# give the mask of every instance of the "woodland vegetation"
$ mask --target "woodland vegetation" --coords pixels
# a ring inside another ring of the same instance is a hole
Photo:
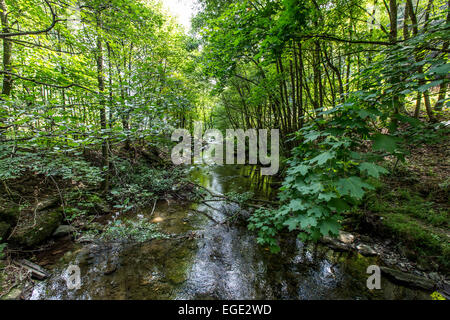
[[[260,207],[249,217],[249,228],[257,233],[259,243],[279,252],[279,235],[290,232],[304,240],[317,240],[325,235],[337,235],[340,228],[375,229],[381,235],[405,242],[405,254],[432,269],[449,269],[450,247],[448,231],[449,150],[448,145],[449,103],[450,1],[443,0],[198,0],[199,11],[192,21],[192,30],[186,32],[154,0],[0,0],[1,37],[0,166],[0,254],[7,243],[29,248],[42,243],[48,235],[36,230],[44,200],[55,198],[62,211],[45,219],[68,222],[77,228],[94,212],[126,212],[153,205],[156,199],[188,193],[185,173],[168,162],[171,147],[170,134],[174,128],[193,128],[194,121],[203,121],[205,128],[280,128],[282,156],[281,186],[277,205]]]

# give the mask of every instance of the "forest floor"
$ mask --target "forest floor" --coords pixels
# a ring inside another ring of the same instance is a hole
[[[450,182],[450,146],[448,137],[443,137],[442,142],[435,144],[410,148],[405,162],[387,162],[387,167],[390,167],[391,175],[383,179],[377,186],[376,190],[368,195],[349,228],[365,232],[374,237],[389,240],[402,255],[415,263],[418,269],[439,271],[448,274],[450,267],[450,234],[449,230],[450,212],[449,194]]]

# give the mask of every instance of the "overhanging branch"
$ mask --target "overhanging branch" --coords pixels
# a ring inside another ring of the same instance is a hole
[[[88,88],[78,84],[74,83],[69,84],[64,86],[42,82],[35,79],[24,77],[20,75],[10,72],[2,70],[0,70],[0,74],[5,74],[10,75],[23,80],[32,82],[36,84],[47,86],[54,88],[61,89],[68,89],[73,87],[77,87],[88,91],[94,93],[98,93]]]
[[[354,44],[366,44],[375,45],[390,46],[399,44],[404,42],[404,40],[399,40],[395,42],[381,41],[358,40],[344,39],[336,37],[331,35],[323,34],[320,34],[316,35],[300,35],[299,38],[308,39],[312,39],[316,38],[325,40]],[[426,50],[434,51],[450,53],[450,50],[445,48],[441,48],[425,46],[421,46],[422,49],[428,49]]]
[[[48,32],[54,28],[57,22],[62,21],[57,19],[57,16],[54,10],[48,1],[49,0],[44,0],[44,1],[49,8],[52,16],[52,23],[46,28],[41,30],[31,31],[10,32],[8,33],[0,33],[0,38],[6,38],[18,36],[29,35],[34,35]]]

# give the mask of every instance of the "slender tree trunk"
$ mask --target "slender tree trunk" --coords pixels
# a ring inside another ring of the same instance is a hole
[[[299,94],[299,98],[300,104],[298,112],[299,112],[300,123],[300,127],[302,128],[304,124],[304,119],[305,111],[304,113],[303,90],[303,81],[304,83],[303,71],[302,71],[304,66],[303,59],[303,49],[301,44],[299,44]]]
[[[3,40],[3,69],[7,72],[11,72],[12,44],[11,40],[6,36]],[[4,0],[0,0],[0,15],[2,26],[2,32],[6,33],[10,32],[8,18],[7,6]],[[10,96],[12,88],[12,75],[5,74],[3,78],[2,95],[8,97]]]
[[[5,37],[3,40],[3,70],[7,72],[12,72],[11,66],[12,50],[12,43],[9,38]],[[1,90],[2,96],[0,97],[0,101],[6,98],[6,99],[10,97],[12,89],[13,81],[12,76],[8,74],[4,74],[3,78],[2,91]],[[7,6],[4,0],[0,0],[0,17],[2,26],[2,30],[5,34],[9,32],[9,25],[7,13]],[[4,126],[4,118],[0,115],[0,141],[4,141],[5,139],[7,127]],[[7,110],[4,111],[7,113]]]
[[[439,79],[443,81],[440,85],[438,99],[435,105],[434,109],[437,113],[438,118],[439,114],[443,107],[446,96],[448,84],[449,75],[447,74],[448,75],[443,75],[438,78]],[[443,47],[443,55],[449,55],[444,52],[444,51],[448,49],[449,45],[449,41],[448,40],[444,42]],[[446,21],[448,25],[450,22],[450,11],[448,11]],[[449,10],[450,6],[450,0],[448,0],[447,3],[447,10]]]
[[[398,6],[396,0],[389,0],[389,7],[390,29],[389,38],[391,43],[396,43],[398,35],[398,26],[397,22],[398,16]],[[392,105],[393,111],[392,120],[393,128],[397,128],[397,116],[400,110],[400,98],[398,93],[394,93],[394,95],[392,98]],[[400,77],[396,76],[390,79],[394,84],[399,82],[399,78]]]
[[[320,66],[321,63],[320,58],[320,52],[321,48],[320,44],[317,40],[315,43],[314,58],[314,64],[313,68],[314,78],[314,99],[317,103],[315,113],[316,113],[316,117],[320,118],[323,117],[319,114],[322,112],[323,104],[323,95],[322,80]]]
[[[408,23],[409,11],[414,9],[412,8],[414,7],[410,7],[410,0],[407,0],[404,7],[403,27],[403,36],[404,40],[408,40],[409,38],[409,30]]]
[[[418,92],[417,94],[416,105],[414,115],[415,118],[418,118],[420,114],[421,102],[421,92]]]
[[[434,113],[432,109],[429,95],[427,90],[423,92],[424,103],[426,111],[430,122],[435,122],[436,120]],[[413,25],[412,28],[412,32],[414,36],[418,36],[418,23],[417,18],[413,10],[409,10],[409,14]],[[426,29],[428,25],[429,19],[429,15],[433,1],[434,0],[429,0],[426,10],[425,15],[425,19],[424,28]],[[418,100],[416,104],[415,116],[418,117],[420,113],[421,102]],[[416,52],[415,60],[418,62],[423,60],[423,53]],[[426,82],[424,78],[419,78],[418,82],[419,86],[423,86]],[[421,64],[418,68],[418,73],[423,75],[423,67]],[[412,0],[406,0],[410,3],[408,5],[413,9]],[[418,99],[422,96],[418,93]]]
[[[100,98],[100,124],[102,132],[102,137],[105,132],[107,128],[107,124],[105,102],[104,96],[105,86],[104,74],[103,59],[103,45],[102,40],[100,34],[102,26],[101,13],[98,13],[98,21],[97,28],[98,26],[97,45],[97,67],[98,87]],[[102,188],[106,193],[109,189],[109,143],[108,139],[102,139],[102,165],[105,172],[104,180],[102,186]]]

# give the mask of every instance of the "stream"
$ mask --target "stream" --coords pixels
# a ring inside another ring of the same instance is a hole
[[[52,266],[52,276],[34,287],[30,299],[425,299],[429,298],[429,293],[395,284],[382,277],[380,290],[368,290],[366,286],[366,267],[376,263],[376,258],[368,258],[355,253],[334,251],[322,245],[310,244],[306,245],[298,240],[285,240],[281,254],[272,254],[265,248],[258,245],[254,234],[248,230],[245,225],[219,223],[241,208],[219,201],[211,202],[210,207],[203,205],[181,205],[174,202],[159,201],[153,213],[151,208],[141,211],[140,216],[147,217],[159,225],[161,231],[168,234],[185,236],[153,240],[141,243],[99,243],[77,244]],[[233,192],[253,191],[257,199],[269,199],[274,197],[275,191],[271,188],[270,177],[261,177],[254,166],[212,166],[193,167],[191,171],[192,180],[218,194]],[[79,266],[81,273],[81,288],[69,290],[66,283],[66,271],[69,265]],[[205,211],[210,216],[202,215],[197,211]]]

